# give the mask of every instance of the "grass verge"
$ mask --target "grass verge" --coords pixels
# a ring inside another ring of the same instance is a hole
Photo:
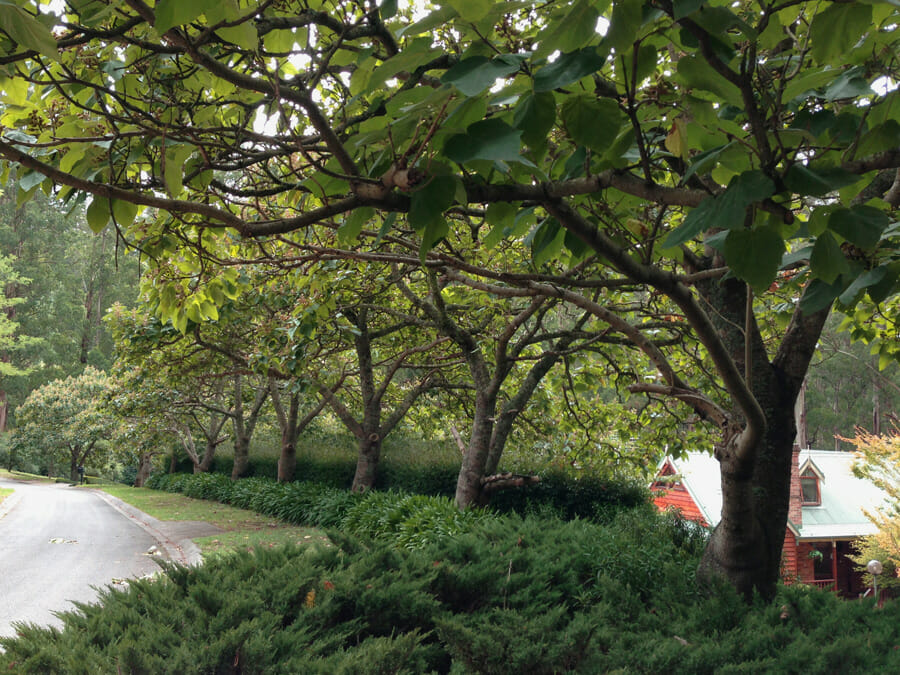
[[[59,480],[56,478],[48,478],[47,476],[17,471],[9,471],[4,469],[0,469],[0,476],[5,478],[35,482],[55,483]]]
[[[178,494],[147,489],[116,485],[104,485],[100,489],[159,520],[166,521],[203,521],[221,528],[224,532],[213,536],[194,539],[206,558],[236,550],[251,550],[257,545],[271,548],[286,544],[315,542],[327,539],[321,531],[313,528],[286,525],[270,517],[215,502],[195,499]]]

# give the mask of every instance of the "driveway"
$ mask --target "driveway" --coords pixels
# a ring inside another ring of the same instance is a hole
[[[187,537],[203,536],[219,529],[203,524],[174,524],[162,523],[103,493],[59,484],[42,484],[0,479],[0,486],[16,490],[0,506],[0,636],[14,635],[13,621],[60,626],[61,622],[53,613],[73,608],[72,602],[93,602],[97,596],[96,588],[155,573],[159,568],[155,559],[163,557],[186,563],[199,561],[199,552]]]

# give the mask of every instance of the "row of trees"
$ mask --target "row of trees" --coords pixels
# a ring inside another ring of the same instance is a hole
[[[187,335],[216,320],[247,265],[293,270],[296,330],[316,331],[327,318],[344,320],[357,348],[361,396],[374,404],[361,425],[374,458],[384,422],[375,416],[378,386],[363,375],[370,336],[374,309],[336,314],[323,299],[341,286],[328,267],[343,268],[367,305],[376,288],[389,300],[381,306],[415,321],[389,334],[405,341],[415,324],[461,363],[474,387],[471,423],[456,494],[461,507],[477,501],[495,464],[506,421],[520,411],[500,404],[507,365],[529,359],[528,372],[537,375],[575,347],[593,348],[641,395],[717,432],[724,507],[700,569],[704,584],[722,576],[746,595],[774,593],[788,506],[795,403],[832,306],[848,313],[854,334],[869,340],[885,361],[897,354],[893,311],[866,311],[892,305],[898,285],[897,232],[891,210],[897,205],[900,130],[894,89],[898,12],[892,3],[590,0],[546,4],[449,1],[418,16],[392,2],[177,3],[112,0],[105,5],[21,3],[6,10],[14,19],[3,34],[0,154],[24,188],[56,185],[64,198],[89,196],[88,221],[98,230],[110,222],[154,262],[147,293],[162,320]],[[509,309],[502,312],[454,311],[474,291]],[[291,358],[285,354],[271,368],[284,375]],[[417,382],[432,371],[416,362]],[[327,399],[332,379],[317,389]]]

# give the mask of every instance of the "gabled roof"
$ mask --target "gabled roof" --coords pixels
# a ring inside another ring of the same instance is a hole
[[[854,458],[853,453],[817,450],[801,450],[799,459],[800,467],[813,467],[820,479],[821,505],[802,507],[802,524],[799,528],[794,524],[793,530],[799,533],[798,539],[848,539],[875,533],[877,529],[864,514],[862,510],[873,511],[883,505],[887,495],[870,482],[853,475],[851,469]],[[692,498],[706,521],[711,525],[717,524],[721,516],[722,496],[718,461],[709,453],[691,452],[678,459],[667,458],[661,463],[660,468],[668,461],[682,479],[682,483]],[[791,497],[799,499],[799,494]]]
[[[882,506],[887,495],[869,481],[854,476],[852,472],[854,453],[817,450],[801,450],[799,459],[801,467],[813,465],[820,477],[819,487],[822,503],[818,506],[802,506],[803,521],[800,533],[800,539],[859,537],[873,534],[878,530],[865,515],[863,509],[871,512]]]
[[[681,476],[681,482],[697,506],[705,521],[711,526],[716,525],[720,519],[722,503],[722,496],[718,461],[711,454],[700,452],[691,452],[677,459],[671,458],[664,459],[660,466],[663,467],[667,461],[671,464],[677,474]]]

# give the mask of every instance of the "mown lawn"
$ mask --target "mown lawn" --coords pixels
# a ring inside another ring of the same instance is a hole
[[[203,521],[220,527],[224,532],[213,536],[194,539],[205,557],[242,549],[251,550],[256,546],[274,547],[285,544],[319,542],[327,539],[321,531],[314,528],[287,525],[276,520],[256,513],[215,502],[190,498],[179,494],[118,485],[104,485],[100,488],[109,494],[162,521]]]

